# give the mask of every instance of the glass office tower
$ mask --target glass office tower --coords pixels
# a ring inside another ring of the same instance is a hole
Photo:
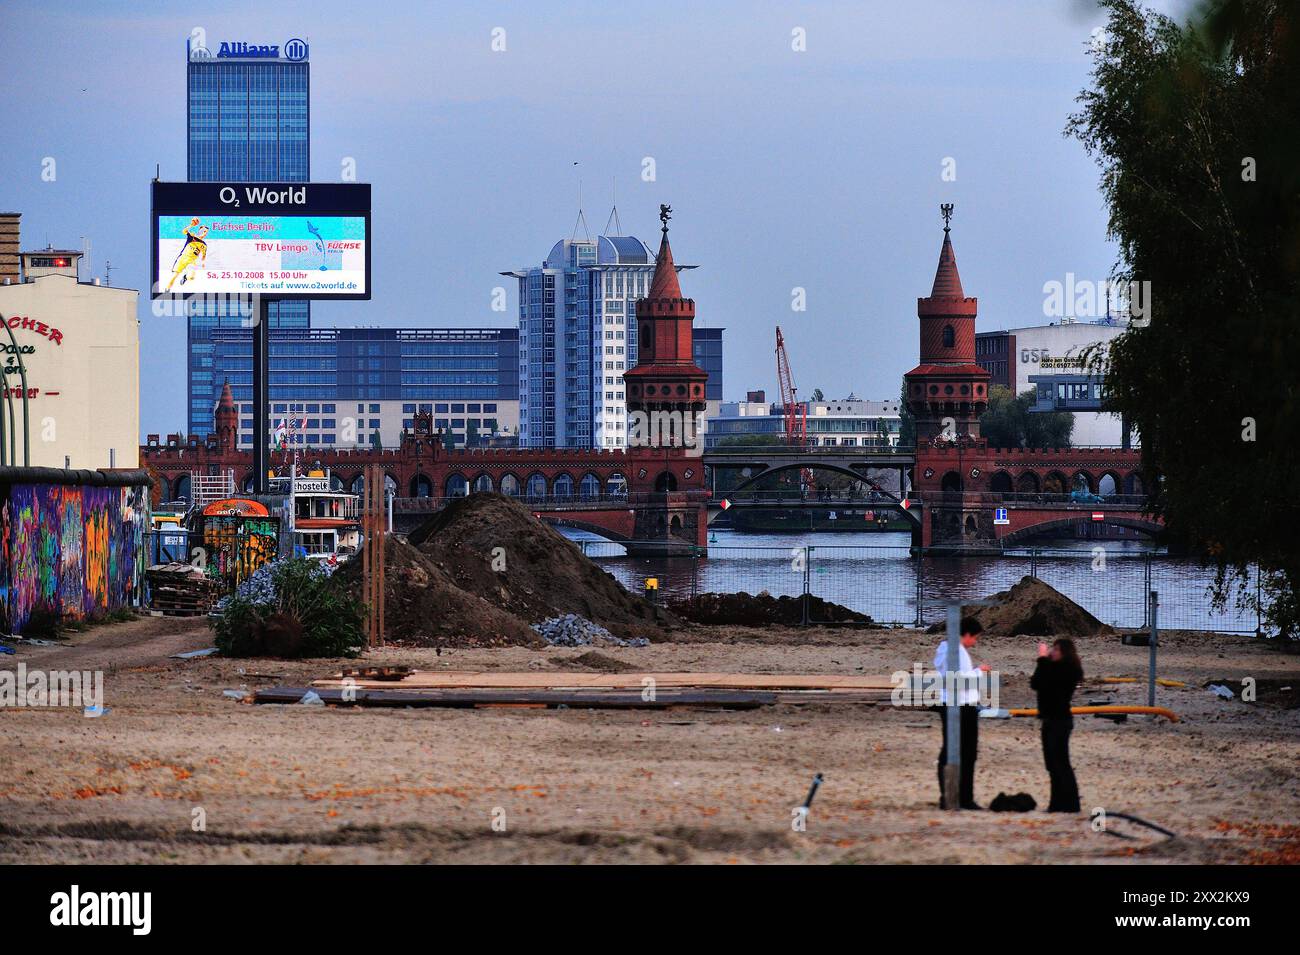
[[[217,53],[187,42],[188,124],[188,180],[193,181],[269,181],[304,182],[309,180],[309,69],[306,44],[295,40],[275,48],[279,56],[266,56],[267,48],[240,44],[223,44]],[[192,303],[188,307],[188,433],[204,436],[213,429],[213,409],[220,396],[222,382],[214,378],[212,330],[219,327],[239,327],[246,321],[222,303]],[[309,302],[283,302],[270,305],[271,328],[310,328]],[[229,47],[247,51],[248,55],[230,55]],[[285,52],[299,57],[290,62]]]

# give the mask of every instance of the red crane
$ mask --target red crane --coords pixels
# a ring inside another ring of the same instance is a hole
[[[784,440],[787,445],[800,448],[807,447],[807,434],[806,407],[797,401],[797,389],[795,385],[781,329],[776,326],[776,349],[778,384],[780,391],[784,417]],[[811,488],[815,486],[811,469],[801,469],[801,477],[805,486]]]

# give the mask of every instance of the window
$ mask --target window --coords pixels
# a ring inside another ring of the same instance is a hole
[[[369,407],[370,413],[379,413],[380,407],[377,403],[372,403]],[[377,376],[372,376],[370,377],[374,378]],[[372,427],[376,426],[372,424]]]
[[[335,404],[322,404],[322,413],[335,413]]]
[[[369,424],[370,429],[380,429],[380,421],[377,419],[370,419]]]
[[[943,347],[948,348],[954,347],[955,343],[955,333],[953,327],[950,325],[945,325],[943,331]]]

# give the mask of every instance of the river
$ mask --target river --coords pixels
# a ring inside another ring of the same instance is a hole
[[[1007,588],[1032,572],[1107,623],[1121,627],[1145,627],[1148,589],[1158,593],[1160,628],[1256,632],[1254,606],[1241,606],[1235,598],[1228,606],[1214,609],[1209,591],[1215,572],[1189,559],[1170,556],[1142,541],[1050,541],[1034,552],[1027,549],[996,556],[911,556],[907,533],[817,533],[763,534],[720,530],[711,534],[708,558],[629,558],[624,547],[584,531],[562,528],[562,533],[582,546],[588,555],[630,590],[641,591],[647,578],[657,578],[663,595],[680,599],[696,592],[768,592],[776,596],[797,596],[807,587],[812,594],[870,615],[878,622],[909,625],[916,622],[918,590],[925,624],[942,619],[947,601],[982,598]]]

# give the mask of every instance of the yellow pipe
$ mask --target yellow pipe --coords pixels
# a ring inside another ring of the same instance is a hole
[[[1122,683],[1135,683],[1139,682],[1139,678],[1133,677],[1105,677],[1100,679],[1101,683],[1111,684]],[[1166,687],[1185,688],[1189,685],[1184,682],[1162,678],[1157,678],[1156,684]]]
[[[1179,717],[1172,711],[1164,707],[1136,706],[1107,705],[1103,706],[1086,706],[1072,707],[1070,713],[1076,715],[1106,713],[1141,714],[1163,716],[1172,722],[1179,722]],[[1026,716],[1035,717],[1039,714],[1036,708],[1020,708],[1007,711],[1013,716]]]

